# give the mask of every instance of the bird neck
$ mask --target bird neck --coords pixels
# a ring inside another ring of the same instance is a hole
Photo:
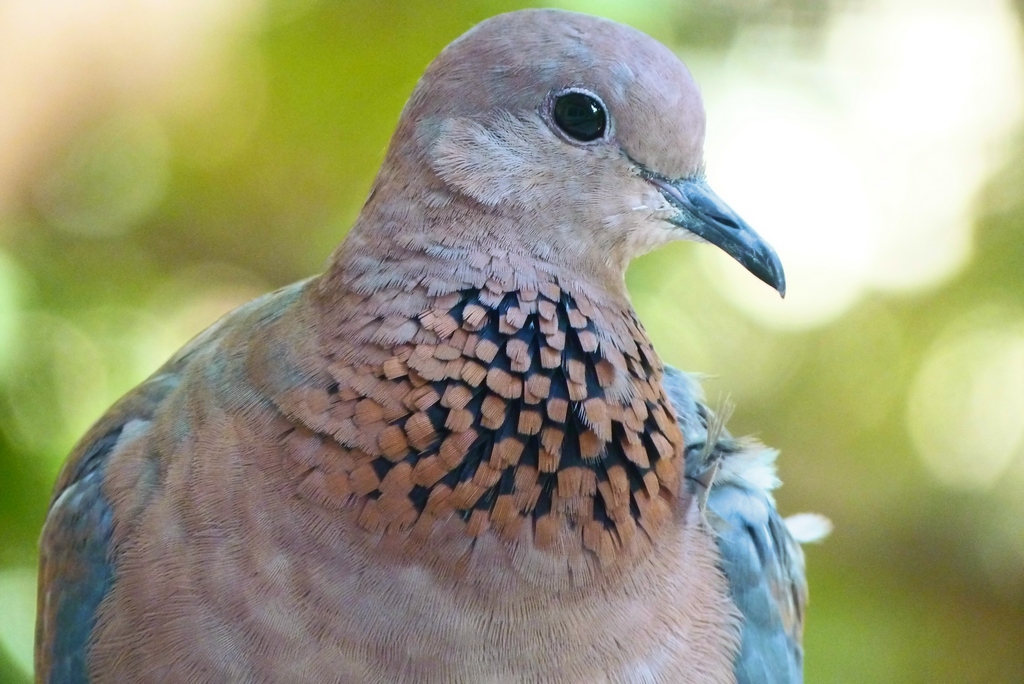
[[[545,282],[558,282],[568,291],[587,295],[598,304],[630,309],[624,274],[629,260],[619,247],[600,248],[579,235],[594,235],[599,226],[560,225],[535,207],[507,204],[489,206],[455,191],[433,174],[414,174],[398,160],[386,161],[354,226],[329,261],[326,277],[339,292],[351,289],[370,293],[382,287],[409,288],[417,282],[429,282],[433,291],[444,293],[484,287],[488,281],[505,291],[540,288]]]
[[[312,291],[312,310],[328,385],[327,414],[311,415],[301,404],[284,408],[316,431],[339,425],[347,473],[360,524],[369,532],[407,541],[429,539],[435,526],[459,521],[470,539],[488,536],[555,556],[583,555],[604,567],[653,544],[686,494],[680,483],[683,442],[673,409],[661,385],[663,367],[624,293],[503,243],[486,248],[438,237],[422,216],[409,214],[405,223],[371,233],[358,224]]]
[[[352,490],[364,509],[358,520],[372,532],[423,530],[442,519],[459,518],[470,538],[488,534],[557,554],[585,552],[607,564],[648,545],[670,518],[679,497],[683,442],[671,405],[661,385],[663,367],[631,308],[598,306],[587,295],[571,291],[552,278],[534,288],[504,289],[495,277],[478,288],[450,282],[434,293],[430,282],[400,280],[367,293],[358,289],[335,292],[336,280],[325,278],[317,289],[321,352],[330,373],[330,410],[351,429],[344,430]],[[302,421],[310,425],[325,424],[321,416]],[[350,282],[365,285],[368,271]]]

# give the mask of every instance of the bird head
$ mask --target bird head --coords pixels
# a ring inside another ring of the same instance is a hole
[[[763,281],[785,295],[783,266],[772,248],[710,189],[703,175],[704,108],[699,90],[687,68],[668,48],[640,31],[600,18],[557,10],[527,10],[491,17],[450,44],[428,68],[406,106],[377,183],[390,186],[386,196],[396,195],[469,220],[423,222],[429,226],[443,225],[445,244],[469,241],[530,251],[537,257],[576,272],[595,271],[620,282],[632,258],[673,240],[693,240],[717,245]]]

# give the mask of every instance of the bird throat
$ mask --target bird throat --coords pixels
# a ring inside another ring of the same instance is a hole
[[[683,441],[672,407],[661,386],[663,367],[632,310],[612,312],[595,307],[587,298],[546,282],[536,290],[464,289],[430,298],[415,316],[379,310],[359,318],[360,330],[347,333],[382,351],[372,358],[331,364],[330,398],[305,423],[341,443],[332,476],[315,480],[360,508],[358,523],[369,531],[427,539],[436,521],[461,519],[469,536],[496,534],[510,541],[528,540],[539,549],[551,549],[567,534],[604,563],[653,539],[671,515],[673,499],[679,496]],[[311,498],[323,500],[330,492],[318,491]]]

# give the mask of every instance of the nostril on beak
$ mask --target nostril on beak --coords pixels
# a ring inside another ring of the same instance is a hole
[[[730,217],[719,214],[715,218],[723,225],[731,229],[735,230],[739,230],[739,225]]]

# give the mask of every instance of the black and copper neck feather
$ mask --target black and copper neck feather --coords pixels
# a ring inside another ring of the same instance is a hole
[[[463,290],[429,299],[429,307],[414,318],[379,315],[364,322],[373,337],[403,337],[382,363],[333,365],[331,396],[319,416],[309,416],[308,425],[319,432],[336,435],[344,454],[344,491],[362,506],[360,522],[371,530],[428,532],[433,521],[452,514],[466,521],[469,534],[477,537],[491,529],[505,538],[517,539],[525,523],[533,526],[533,542],[542,549],[552,544],[562,525],[577,531],[583,546],[607,561],[632,546],[638,530],[652,538],[669,514],[669,503],[679,492],[682,436],[660,382],[663,368],[632,311],[621,312],[630,338],[625,345],[602,335],[595,321],[610,314],[596,311],[588,300],[549,283],[536,291]]]

